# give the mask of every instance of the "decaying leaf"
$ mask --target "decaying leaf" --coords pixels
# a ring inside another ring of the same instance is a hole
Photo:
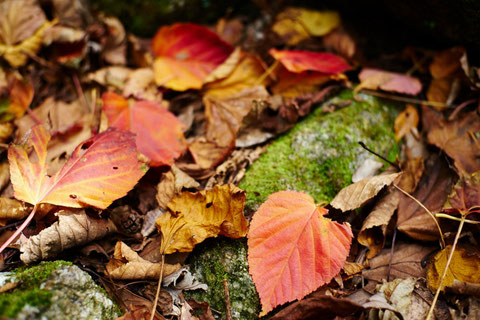
[[[166,287],[172,288],[178,290],[198,290],[196,289],[208,290],[208,286],[205,284],[199,282],[192,274],[187,268],[183,267],[164,277],[162,281],[162,285]]]
[[[0,219],[14,219],[19,220],[24,218],[28,215],[29,211],[22,203],[16,200],[2,197],[0,197]]]
[[[173,197],[181,192],[183,188],[188,189],[197,189],[200,185],[200,184],[184,172],[179,169],[176,165],[172,165],[170,170],[162,175],[161,181],[159,183],[157,187],[157,191],[156,198],[159,205],[162,210],[167,210],[167,204],[171,201]]]
[[[327,48],[332,49],[337,53],[347,58],[351,58],[355,55],[356,49],[356,43],[348,33],[342,28],[339,28],[332,31],[323,37],[323,43]]]
[[[10,146],[8,150],[8,157],[10,165],[10,174],[16,198],[32,204],[47,203],[64,206],[79,208],[87,206],[93,206],[104,209],[117,199],[124,196],[137,182],[145,173],[138,158],[133,134],[127,131],[111,128],[81,143],[75,150],[66,164],[51,178],[47,176],[47,144],[50,139],[50,135],[43,125],[33,127],[24,146]],[[26,153],[30,148],[34,150],[33,154]]]
[[[463,282],[478,284],[480,283],[480,274],[478,271],[480,267],[480,254],[477,250],[464,248],[466,247],[457,246],[453,255],[451,262],[450,262],[446,276],[443,282],[443,286],[451,286],[455,280]],[[445,269],[448,257],[452,249],[451,245],[448,246],[436,253],[428,267],[427,278],[428,287],[433,291],[439,287],[441,277]]]
[[[349,224],[340,224],[324,217],[327,212],[325,208],[316,206],[312,198],[305,193],[290,191],[281,191],[271,195],[260,207],[253,217],[248,236],[248,259],[250,272],[260,297],[262,308],[261,315],[265,315],[275,307],[286,302],[302,298],[323,284],[327,283],[341,270],[348,254],[353,235]]]
[[[72,209],[63,209],[58,212],[59,220],[49,227],[43,230],[37,235],[30,237],[26,243],[22,244],[20,259],[26,264],[55,257],[59,253],[69,248],[86,244],[94,240],[103,238],[107,235],[116,231],[116,227],[111,220],[97,219],[89,217],[84,210]]]
[[[233,48],[204,26],[188,23],[179,23],[171,26],[164,26],[157,33],[153,39],[152,45],[154,54],[157,56],[154,63],[155,80],[158,85],[179,91],[184,91],[188,89],[200,89],[206,77],[231,54]]]
[[[284,66],[278,67],[277,76],[278,81],[271,87],[273,94],[279,94],[285,98],[294,98],[300,95],[312,93],[319,90],[322,85],[329,81],[333,80],[333,76],[318,72],[306,71],[298,73],[288,71]]]
[[[106,267],[106,274],[113,279],[129,280],[144,279],[158,279],[162,271],[163,276],[169,275],[181,268],[180,264],[171,265],[169,264],[164,264],[162,269],[162,263],[152,263],[142,258],[123,242],[119,241],[115,247],[113,259],[109,261]]]
[[[244,191],[233,185],[225,185],[221,186],[216,186],[211,190],[206,190],[195,193],[185,192],[173,198],[168,207],[171,211],[160,216],[157,220],[156,224],[163,236],[162,241],[161,252],[168,254],[178,251],[181,252],[190,252],[194,246],[209,237],[215,237],[219,235],[235,238],[245,237],[247,230],[247,222],[243,214],[244,206],[246,199]]]
[[[392,174],[386,174],[364,179],[342,189],[330,203],[334,208],[342,210],[344,212],[356,209],[362,206],[366,202],[375,196],[386,186],[390,185],[401,173],[394,173]]]
[[[474,212],[478,213],[480,208],[480,177],[476,176],[473,176],[469,178],[461,177],[460,179],[454,187],[451,193],[448,197],[443,207],[443,211],[453,214],[457,214],[466,215]]]
[[[5,88],[8,93],[5,99],[0,99],[0,121],[9,121],[14,118],[18,118],[22,116],[30,105],[33,99],[34,93],[34,89],[31,83],[26,79],[15,73],[7,75],[5,86],[3,89],[0,84],[0,94]]]
[[[421,82],[416,78],[398,73],[389,72],[381,70],[365,68],[359,74],[360,83],[355,90],[368,89],[376,90],[378,89],[412,95],[417,95],[422,89]]]
[[[186,148],[186,144],[182,129],[182,125],[172,113],[168,111],[166,107],[154,101],[147,101],[143,100],[135,102],[130,106],[128,101],[123,97],[113,92],[105,92],[102,97],[104,103],[103,109],[108,119],[109,126],[125,130],[129,130],[136,134],[136,143],[139,152],[151,159],[151,166],[171,165],[175,159],[179,157]]]
[[[405,110],[400,113],[395,120],[394,128],[395,130],[395,140],[398,141],[401,139],[414,128],[418,127],[419,119],[418,113],[416,109],[413,105],[407,104]]]
[[[342,57],[329,53],[307,51],[285,50],[277,50],[272,48],[268,52],[285,67],[288,71],[296,73],[307,71],[314,71],[322,73],[335,75],[346,71],[351,68],[348,64]]]

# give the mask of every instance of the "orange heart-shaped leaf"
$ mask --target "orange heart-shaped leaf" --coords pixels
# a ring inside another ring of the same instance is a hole
[[[207,75],[211,72],[227,58],[233,50],[231,46],[218,37],[215,33],[203,26],[189,23],[179,23],[171,26],[162,27],[157,33],[153,39],[152,47],[154,53],[157,57],[154,64],[155,78],[156,83],[171,89],[182,91],[189,89],[200,89]]]
[[[186,148],[186,142],[183,134],[181,122],[169,111],[158,103],[153,101],[137,101],[130,106],[128,102],[124,97],[112,92],[105,92],[102,97],[104,102],[103,109],[108,119],[109,125],[120,129],[129,130],[136,133],[136,142],[138,151],[152,160],[150,164],[152,166],[171,165],[175,159],[181,155]]]
[[[326,74],[338,74],[346,71],[351,68],[348,64],[342,57],[329,53],[305,51],[289,50],[277,50],[272,48],[268,52],[288,70],[292,72],[298,73],[306,71],[314,71]]]
[[[47,203],[70,207],[78,207],[93,206],[104,210],[115,200],[126,195],[135,185],[145,172],[137,157],[134,135],[128,131],[111,128],[83,142],[77,147],[64,167],[52,177],[47,176],[47,145],[51,136],[44,126],[39,125],[32,128],[24,146],[10,146],[8,150],[8,157],[10,165],[10,172],[15,198],[32,204]]]
[[[270,195],[266,202],[262,204],[253,217],[248,235],[248,261],[252,277],[260,297],[263,316],[278,305],[303,297],[329,281],[340,271],[346,260],[353,235],[350,226],[346,224],[340,224],[324,217],[327,212],[325,208],[317,207],[310,196],[302,192],[286,191],[281,191]]]

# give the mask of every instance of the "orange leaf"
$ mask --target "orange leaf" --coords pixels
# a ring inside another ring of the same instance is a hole
[[[10,171],[15,197],[20,200],[33,204],[46,203],[70,207],[78,207],[93,206],[104,210],[115,200],[127,194],[144,174],[140,163],[137,158],[137,152],[135,146],[134,135],[129,132],[112,128],[85,141],[77,147],[64,167],[52,177],[47,176],[47,144],[50,139],[50,135],[43,125],[33,127],[24,146],[11,146],[8,150],[8,157],[10,165]]]
[[[248,236],[248,260],[252,277],[260,297],[262,305],[261,317],[278,305],[303,297],[329,281],[340,271],[346,260],[353,235],[350,226],[346,224],[341,225],[323,216],[328,212],[324,207],[316,207],[313,199],[305,193],[290,191],[280,191],[269,196],[266,202],[262,204],[252,219]]]
[[[270,49],[269,52],[276,60],[280,61],[285,68],[292,72],[299,73],[305,71],[315,71],[327,74],[336,74],[341,73],[350,69],[350,67],[343,58],[333,54],[307,51],[283,50]]]
[[[231,46],[222,40],[214,33],[202,26],[189,23],[180,23],[170,26],[162,27],[157,33],[153,39],[153,51],[157,57],[154,64],[155,78],[156,83],[171,89],[182,91],[189,89],[200,89],[206,76],[211,72],[227,58],[233,50]]]
[[[181,122],[170,112],[164,107],[153,101],[138,101],[129,106],[128,102],[124,97],[112,92],[105,92],[102,97],[104,104],[103,109],[107,117],[110,126],[125,130],[130,130],[136,134],[136,142],[139,152],[143,154],[153,161],[149,164],[152,166],[171,165],[175,159],[181,155],[186,147],[186,142],[183,134]]]

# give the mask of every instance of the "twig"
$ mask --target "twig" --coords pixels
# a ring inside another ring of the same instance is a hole
[[[449,121],[453,120],[459,112],[467,106],[477,101],[477,99],[471,99],[464,102],[459,105],[458,106],[451,114],[448,119]]]
[[[406,97],[393,95],[391,94],[381,93],[377,91],[365,89],[361,89],[360,91],[368,94],[382,98],[398,101],[410,103],[420,105],[426,105],[435,107],[448,108],[454,108],[457,106],[452,104],[451,105],[447,105],[444,103],[439,102],[429,101]]]
[[[152,308],[150,320],[153,320],[155,315],[157,303],[158,303],[159,296],[161,287],[163,272],[165,258],[165,254],[162,253],[161,258],[161,264],[159,280],[157,288],[157,290],[153,306]]]
[[[462,219],[457,217],[452,216],[447,214],[441,213],[437,213],[434,215],[438,218],[445,218],[456,221],[462,221]],[[471,220],[467,219],[464,219],[465,224],[466,223],[473,224],[480,224],[480,221]]]
[[[387,282],[391,281],[390,280],[390,276],[391,268],[394,252],[395,243],[396,239],[397,232],[397,228],[395,227],[393,232],[392,243],[390,255],[390,258],[388,266],[387,277]]]
[[[442,249],[446,247],[445,242],[441,228],[435,216],[435,215],[418,200],[407,192],[402,189],[396,185],[394,183],[393,186],[403,193],[405,195],[414,201],[425,210],[434,221],[436,225],[440,236],[441,244]]]
[[[456,235],[450,252],[447,261],[444,271],[441,278],[435,295],[428,313],[426,319],[426,320],[430,320],[432,316],[437,301],[440,293],[442,289],[442,286],[448,270],[450,264],[453,257],[453,254],[463,227],[465,220],[466,214],[462,214],[462,218]]]
[[[256,85],[260,85],[268,76],[270,76],[277,67],[279,65],[279,61],[277,59],[261,76],[257,79],[255,83]]]
[[[33,208],[32,212],[29,215],[21,225],[15,232],[13,235],[12,235],[4,242],[0,248],[0,254],[6,248],[15,240],[17,236],[19,236],[22,232],[27,226],[31,221],[36,213],[37,206],[36,204]]]
[[[231,304],[230,300],[229,291],[228,281],[225,277],[223,280],[224,296],[225,296],[226,312],[226,320],[233,320],[231,310]]]
[[[363,148],[381,159],[393,166],[399,171],[401,171],[401,168],[396,164],[390,161],[384,157],[367,147],[362,141],[358,141],[358,142],[361,146]]]

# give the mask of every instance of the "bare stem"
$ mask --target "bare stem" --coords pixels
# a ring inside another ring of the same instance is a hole
[[[158,303],[159,296],[161,287],[163,272],[165,258],[165,254],[162,254],[161,257],[161,264],[159,280],[158,284],[155,298],[152,309],[151,314],[150,320],[153,320],[155,315],[157,303]]]
[[[22,232],[27,226],[31,221],[36,213],[37,205],[35,205],[32,210],[32,211],[29,215],[25,220],[15,232],[15,233],[8,238],[5,243],[4,242],[0,248],[0,253],[12,243]]]
[[[418,200],[407,192],[402,189],[396,185],[394,183],[393,186],[403,193],[405,195],[414,201],[426,211],[433,220],[435,222],[435,226],[436,224],[440,236],[441,244],[442,249],[446,247],[445,242],[441,228],[434,214],[427,208]]]
[[[224,294],[225,298],[226,310],[226,320],[233,320],[231,312],[231,305],[229,291],[228,280],[224,278],[223,281]]]
[[[434,215],[438,218],[444,218],[452,220],[461,222],[462,220],[462,218],[460,218],[446,214],[442,213],[437,213]],[[464,219],[465,224],[466,223],[473,224],[480,224],[480,221],[471,220],[467,219]]]
[[[277,59],[261,76],[257,79],[255,83],[256,85],[260,85],[268,76],[270,76],[279,64],[279,62]]]
[[[438,287],[430,308],[426,318],[426,320],[430,320],[433,314],[434,309],[440,293],[442,290],[443,283],[445,279],[450,264],[460,235],[464,225],[466,215],[462,213],[462,218],[455,237],[445,268],[440,280]]]
[[[420,105],[426,105],[435,107],[448,108],[454,108],[457,106],[455,105],[446,105],[445,103],[430,101],[423,100],[412,98],[383,93],[381,93],[377,91],[366,89],[361,89],[360,91],[368,94],[373,95],[378,97],[392,100],[397,101],[405,102]]]

